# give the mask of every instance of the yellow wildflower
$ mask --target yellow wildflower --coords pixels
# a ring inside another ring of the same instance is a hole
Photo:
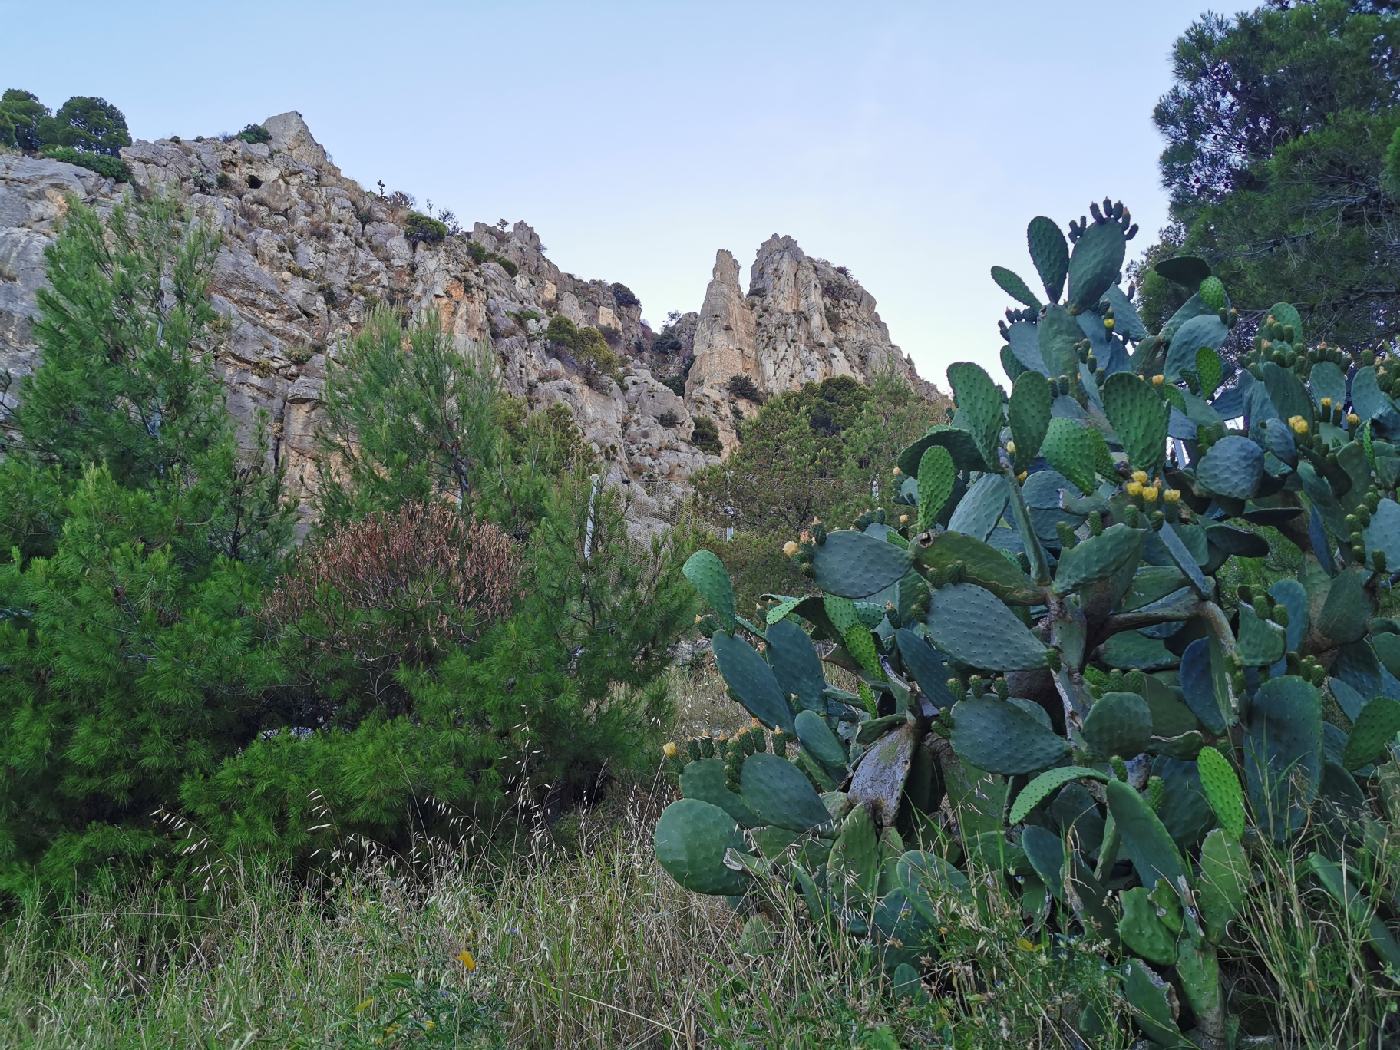
[[[477,963],[469,949],[463,948],[456,956],[457,960],[461,963],[468,972],[472,972],[476,969]]]
[[[668,758],[674,758],[678,753],[678,748],[675,742],[668,742],[663,745],[663,754]]]

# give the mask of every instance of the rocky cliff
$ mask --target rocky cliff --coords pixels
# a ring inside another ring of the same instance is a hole
[[[562,401],[608,464],[609,480],[630,487],[633,521],[644,530],[662,525],[692,472],[716,458],[690,442],[697,417],[711,416],[726,450],[734,445],[736,420],[757,409],[757,400],[733,392],[752,389],[761,396],[838,374],[866,379],[890,367],[918,384],[911,361],[894,346],[870,296],[842,269],[805,255],[790,237],[773,236],[758,251],[747,296],[740,290],[738,262],[721,249],[702,310],[675,318],[658,336],[642,320],[640,304],[624,285],[567,275],[547,258],[536,232],[524,223],[473,226],[434,244],[411,244],[403,229],[411,205],[401,197],[368,191],[342,175],[295,112],[267,119],[271,140],[264,144],[214,139],[140,142],[122,151],[139,188],[166,187],[188,198],[196,212],[225,232],[214,275],[214,302],[227,332],[214,354],[235,414],[247,429],[265,411],[294,496],[304,499],[316,475],[315,427],[326,362],[380,302],[417,314],[435,310],[458,346],[489,345],[508,389],[536,407]],[[15,375],[12,397],[37,362],[32,336],[36,292],[43,285],[43,251],[73,196],[102,210],[128,189],[85,169],[45,159],[3,154],[0,158],[0,367]],[[545,331],[555,315],[601,332],[622,363],[613,376],[577,360]]]

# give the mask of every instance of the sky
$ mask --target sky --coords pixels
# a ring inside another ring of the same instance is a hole
[[[1205,9],[1204,0],[939,3],[685,2],[310,2],[215,4],[0,0],[1,23],[14,30],[0,87],[25,87],[55,109],[70,95],[100,95],[124,110],[134,138],[220,134],[295,109],[345,173],[370,188],[379,180],[453,212],[463,222],[524,219],[536,228],[555,264],[582,277],[622,281],[636,292],[654,328],[673,310],[699,309],[718,248],[729,248],[746,268],[770,233],[790,234],[810,254],[847,267],[875,298],[894,339],[940,387],[953,360],[980,360],[998,374],[996,322],[1010,303],[987,275],[994,263],[1034,276],[1025,247],[1025,224],[1038,213],[1066,223],[1106,195],[1125,201],[1142,228],[1129,253],[1145,248],[1167,216],[1156,163],[1163,144],[1151,121],[1152,105],[1170,87],[1172,41]]]

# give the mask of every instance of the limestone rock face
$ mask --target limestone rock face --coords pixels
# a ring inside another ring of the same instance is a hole
[[[912,378],[914,370],[892,344],[868,294],[825,262],[807,258],[790,238],[772,238],[761,247],[748,297],[740,293],[737,261],[722,250],[701,314],[683,316],[660,345],[626,287],[566,274],[546,257],[539,235],[526,224],[477,224],[434,245],[411,245],[403,234],[408,202],[362,188],[339,171],[297,113],[285,113],[263,121],[272,138],[264,144],[217,140],[138,142],[122,151],[138,187],[176,191],[223,234],[211,291],[222,320],[213,358],[249,448],[260,413],[269,420],[272,452],[284,465],[292,496],[306,506],[317,472],[316,430],[326,366],[379,302],[419,315],[434,311],[459,348],[488,347],[506,388],[535,408],[562,401],[606,463],[607,478],[629,489],[631,520],[640,532],[661,528],[694,470],[716,459],[688,443],[697,411],[714,416],[731,448],[735,413],[757,409],[727,392],[731,375],[747,374],[765,394],[833,375],[868,377],[891,362]],[[32,328],[44,275],[43,253],[72,197],[105,211],[128,189],[87,170],[47,159],[0,155],[0,367],[15,376],[7,397],[12,401],[37,362]],[[622,361],[620,381],[588,370],[547,338],[544,330],[555,313],[600,330]],[[694,360],[683,398],[660,380],[662,374],[675,388],[693,349]]]
[[[735,397],[729,388],[734,377],[744,376],[761,395],[778,393],[836,376],[851,376],[864,382],[889,369],[932,394],[918,377],[911,360],[892,343],[886,326],[877,313],[875,299],[844,269],[806,255],[791,237],[773,235],[759,247],[747,296],[739,288],[739,264],[727,250],[719,251],[694,338],[694,360],[686,384],[687,399],[697,408],[714,416],[726,451],[735,445],[737,419],[757,412],[758,401]]]

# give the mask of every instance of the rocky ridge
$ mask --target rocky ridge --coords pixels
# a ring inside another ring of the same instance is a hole
[[[760,247],[747,295],[740,290],[738,261],[721,249],[701,311],[679,317],[658,335],[642,319],[641,306],[625,286],[566,274],[546,257],[538,234],[525,223],[474,226],[434,244],[411,244],[404,231],[409,201],[366,190],[341,174],[297,113],[285,113],[263,122],[272,137],[265,145],[221,139],[140,141],[122,152],[138,187],[174,189],[224,232],[212,292],[226,336],[216,350],[215,364],[226,384],[231,409],[249,435],[260,413],[265,413],[293,495],[304,501],[316,475],[315,427],[327,359],[357,330],[376,303],[387,303],[415,315],[434,310],[458,347],[489,346],[508,390],[537,408],[561,401],[608,465],[608,481],[629,486],[631,520],[644,532],[663,526],[693,471],[717,459],[691,442],[697,417],[712,416],[724,450],[734,447],[737,420],[757,410],[757,399],[734,395],[734,376],[744,376],[761,397],[834,375],[868,379],[889,368],[928,391],[875,312],[875,300],[843,269],[805,255],[792,238],[773,236]],[[0,154],[0,367],[15,376],[11,398],[37,362],[31,331],[43,276],[43,253],[72,196],[102,210],[117,200],[126,188],[83,168],[45,159]],[[612,375],[577,360],[545,334],[554,315],[601,331],[622,364]]]

